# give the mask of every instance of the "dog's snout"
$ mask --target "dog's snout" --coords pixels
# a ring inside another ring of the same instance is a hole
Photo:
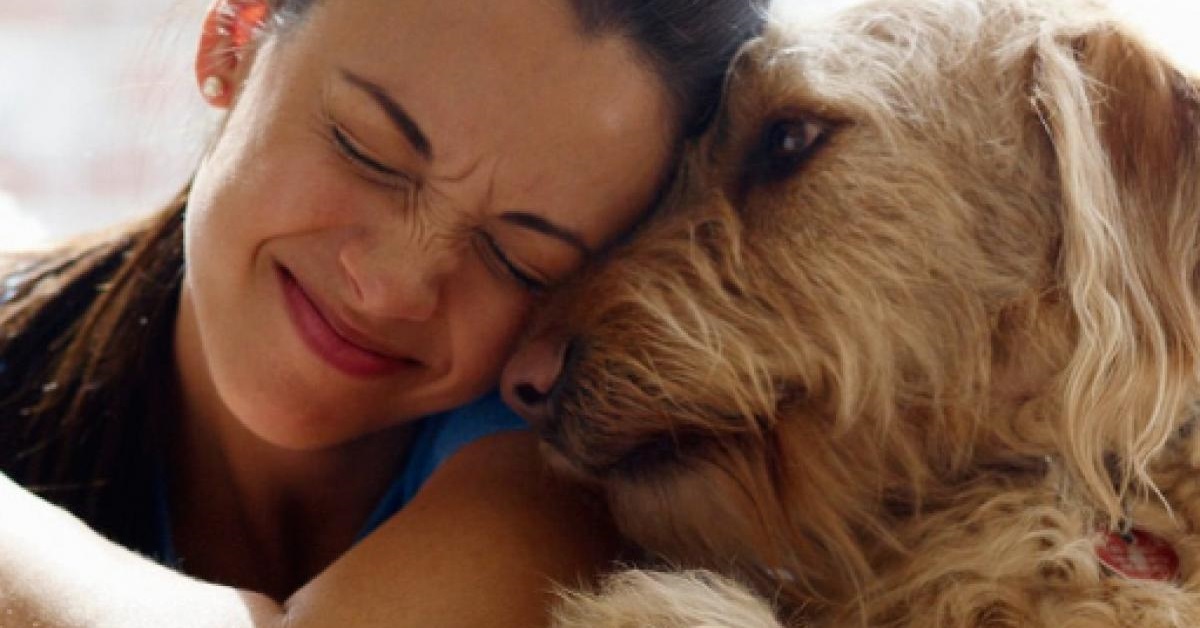
[[[551,334],[546,334],[526,342],[515,354],[505,370],[502,380],[502,391],[506,402],[539,430],[545,430],[553,417],[553,399],[562,382],[564,367],[573,351],[575,343],[568,338]]]

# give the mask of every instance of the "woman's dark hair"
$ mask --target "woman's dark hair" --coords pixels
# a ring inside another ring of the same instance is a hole
[[[164,416],[171,412],[172,336],[183,269],[182,220],[186,190],[168,207],[116,236],[93,242],[76,242],[49,254],[16,261],[0,285],[0,471],[37,494],[77,514],[99,532],[131,548],[150,553],[158,548],[154,494],[162,477]]]
[[[74,244],[6,269],[0,257],[0,471],[47,499],[70,510],[104,535],[132,549],[152,553],[158,546],[155,491],[160,489],[173,411],[172,338],[184,266],[183,231],[186,191],[161,211],[113,236]],[[677,135],[682,139],[704,128],[718,102],[726,68],[739,47],[761,29],[767,0],[569,0],[585,36],[616,35],[629,38],[668,88],[680,119]],[[288,30],[320,0],[271,0],[276,21],[269,29]]]
[[[726,70],[733,56],[742,44],[761,30],[768,0],[569,0],[586,35],[616,34],[627,38],[634,43],[667,87],[681,120],[680,129],[685,137],[697,134],[705,128],[717,107]]]

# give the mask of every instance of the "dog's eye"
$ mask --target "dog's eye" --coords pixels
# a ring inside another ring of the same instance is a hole
[[[766,128],[763,135],[761,152],[768,176],[775,178],[789,175],[805,161],[822,142],[828,133],[829,126],[818,121],[802,119],[787,119],[774,122]]]

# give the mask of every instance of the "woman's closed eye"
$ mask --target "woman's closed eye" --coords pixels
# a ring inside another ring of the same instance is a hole
[[[475,246],[485,263],[493,273],[514,283],[524,290],[536,294],[540,294],[549,288],[548,282],[534,277],[532,273],[523,269],[507,255],[494,236],[481,228],[476,231],[474,236]]]
[[[386,165],[376,158],[371,156],[370,152],[353,139],[352,135],[335,123],[329,123],[329,131],[332,142],[340,155],[347,160],[369,180],[374,183],[393,189],[410,190],[415,187],[415,182],[412,177],[396,169]]]

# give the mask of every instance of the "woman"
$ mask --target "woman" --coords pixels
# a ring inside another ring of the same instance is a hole
[[[550,581],[574,583],[603,567],[615,546],[603,518],[578,491],[542,474],[532,436],[488,392],[537,298],[630,228],[663,188],[678,144],[707,121],[727,60],[762,20],[753,0],[570,0],[436,0],[217,0],[207,14],[197,58],[197,82],[207,103],[229,114],[181,202],[125,235],[22,266],[0,292],[0,464],[8,476],[80,518],[76,519],[0,478],[0,625],[338,625],[530,625],[543,622]],[[83,522],[128,549],[157,558],[168,570],[93,534]]]

